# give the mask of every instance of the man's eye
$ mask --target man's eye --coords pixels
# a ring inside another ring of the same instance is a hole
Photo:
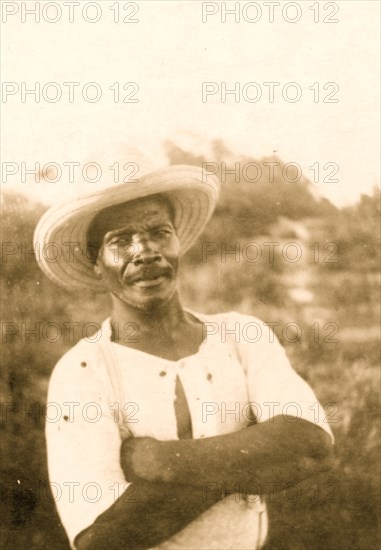
[[[110,241],[110,245],[119,246],[125,246],[129,244],[130,243],[129,239],[120,237],[118,238],[113,239]]]
[[[156,236],[161,237],[165,237],[170,235],[171,234],[171,230],[169,229],[159,229],[154,232],[155,237]]]

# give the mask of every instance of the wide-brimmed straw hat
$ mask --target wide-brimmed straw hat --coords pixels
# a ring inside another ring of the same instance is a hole
[[[97,191],[81,193],[74,199],[63,202],[50,208],[41,218],[36,228],[34,238],[35,249],[39,251],[38,258],[40,267],[49,278],[67,289],[104,292],[105,288],[94,272],[94,266],[88,253],[87,233],[90,225],[96,215],[105,208],[125,203],[129,201],[155,194],[165,195],[172,205],[174,212],[174,224],[181,248],[181,254],[185,253],[199,236],[210,217],[217,203],[219,191],[219,182],[216,177],[206,173],[201,167],[190,165],[174,165],[159,169],[138,163],[139,170],[130,182],[114,184],[109,170],[105,181],[106,173],[97,184]]]

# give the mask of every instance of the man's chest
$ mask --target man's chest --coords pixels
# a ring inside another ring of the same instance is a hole
[[[116,359],[122,387],[121,397],[124,401],[121,405],[128,428],[135,437],[148,436],[163,440],[191,437],[197,438],[214,436],[238,430],[251,421],[251,409],[248,397],[246,377],[242,367],[226,345],[225,347],[203,349],[201,353],[175,362],[140,354],[130,357],[128,361],[118,354]]]

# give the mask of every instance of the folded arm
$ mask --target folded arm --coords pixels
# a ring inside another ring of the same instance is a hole
[[[183,486],[176,484],[147,482],[141,479],[137,479],[112,506],[97,518],[93,524],[76,538],[75,545],[78,550],[119,550],[123,548],[137,550],[142,550],[154,547],[166,540],[178,532],[203,512],[219,500],[220,495],[216,493],[204,492],[202,487]]]
[[[296,483],[328,467],[332,450],[331,437],[321,428],[306,420],[295,418],[291,422],[282,416],[276,416],[269,420],[230,434],[195,440],[158,441],[150,438],[140,438],[128,440],[124,443],[122,450],[122,463],[124,470],[131,480],[136,476],[151,481],[163,481],[201,487],[209,483],[224,482],[229,486],[245,486],[249,483],[253,484],[276,483]]]

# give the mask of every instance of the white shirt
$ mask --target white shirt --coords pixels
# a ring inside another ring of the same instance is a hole
[[[206,324],[208,335],[196,354],[177,361],[170,361],[147,353],[110,342],[109,319],[104,322],[100,331],[89,341],[82,340],[61,358],[54,369],[49,386],[46,431],[50,483],[60,517],[72,545],[76,536],[89,526],[121,496],[128,486],[120,465],[120,446],[123,433],[119,431],[119,412],[130,435],[165,440],[178,439],[174,405],[176,376],[180,378],[186,396],[192,423],[193,438],[209,437],[234,432],[247,426],[253,414],[259,423],[282,413],[286,421],[293,421],[297,416],[315,423],[332,435],[323,410],[311,388],[291,367],[284,350],[269,327],[257,318],[232,312],[219,315],[195,315]],[[252,550],[263,545],[267,531],[267,517],[264,505],[258,496],[253,495],[247,500],[237,493],[214,505],[177,534],[157,547],[161,550],[203,549],[208,550]],[[103,350],[106,342],[108,359]]]

